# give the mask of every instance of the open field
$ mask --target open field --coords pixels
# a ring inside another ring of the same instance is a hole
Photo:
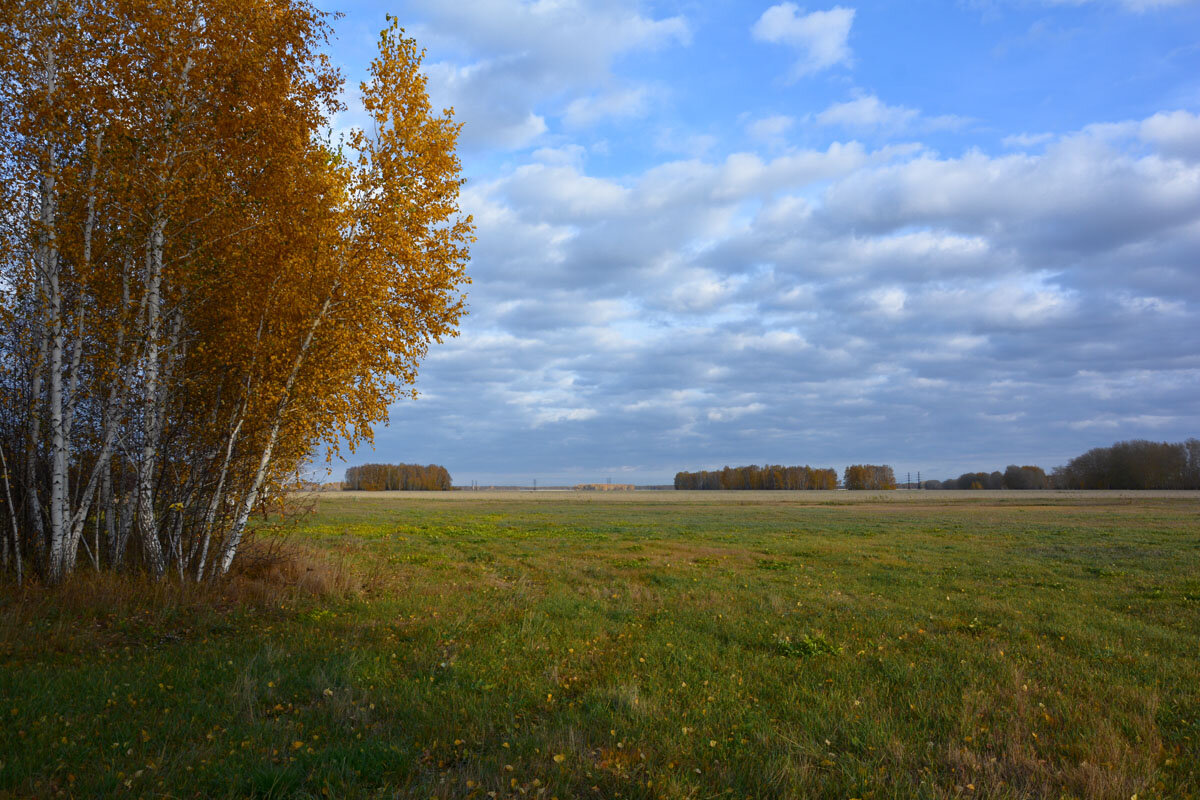
[[[110,578],[84,579],[58,595],[5,588],[0,594],[0,797],[556,797],[1105,798],[1200,797],[1200,496],[1195,493],[913,492],[870,493],[700,492],[457,492],[392,495],[325,494],[289,538],[303,548],[298,590],[247,577],[216,594],[174,587],[140,591]]]
[[[525,502],[617,502],[743,505],[748,504],[841,505],[886,502],[942,505],[958,502],[983,502],[1008,505],[1086,505],[1117,499],[1140,501],[1166,499],[1200,502],[1200,492],[1171,490],[1155,491],[1116,490],[1083,492],[1066,490],[1022,491],[992,490],[910,490],[874,491],[818,490],[790,491],[768,490],[759,491],[643,490],[605,492],[568,489],[497,489],[414,492],[403,493],[406,498],[448,502],[521,500]],[[383,493],[368,491],[303,492],[302,496],[330,500],[334,498],[380,500]]]

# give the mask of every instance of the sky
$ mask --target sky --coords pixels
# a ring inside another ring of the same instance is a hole
[[[431,349],[417,380],[418,398],[398,401],[370,447],[347,457],[347,463],[440,463],[459,484],[669,483],[677,471],[749,464],[891,464],[899,477],[941,478],[1013,464],[1059,465],[1088,449],[1131,438],[1176,441],[1200,434],[1200,2],[1185,0],[965,0],[818,4],[684,0],[427,0],[320,3],[343,14],[330,53],[354,88],[363,77],[388,13],[424,48],[430,98],[462,122],[463,208],[475,221],[466,317],[459,336]],[[350,128],[363,118],[352,87],[334,127]]]

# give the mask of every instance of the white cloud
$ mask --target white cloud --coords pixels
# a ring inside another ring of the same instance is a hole
[[[756,402],[741,406],[728,406],[709,409],[706,415],[710,421],[719,422],[731,421],[750,414],[756,414],[766,409],[764,404]]]
[[[849,65],[852,56],[848,41],[856,10],[839,6],[827,11],[816,11],[806,14],[793,3],[785,2],[767,9],[750,30],[754,38],[763,41],[787,45],[795,49],[798,57],[792,68],[790,79],[795,80],[842,64]]]
[[[1024,412],[1003,439],[1020,459],[1051,436],[1069,455],[1083,438],[1147,427],[1164,438],[1200,421],[1191,409],[1200,384],[1194,345],[1200,296],[1194,265],[1200,238],[1200,164],[1182,158],[1193,116],[1166,113],[1062,135],[1034,153],[969,151],[949,158],[914,146],[872,148],[852,141],[823,148],[687,158],[618,176],[593,174],[580,146],[545,148],[491,180],[469,184],[461,202],[480,226],[472,260],[471,313],[460,337],[434,350],[421,389],[437,397],[438,442],[460,436],[466,463],[507,466],[516,451],[529,463],[660,463],[668,475],[699,451],[716,463],[748,463],[791,451],[822,462],[847,441],[885,460],[898,429],[942,452],[953,430],[953,450],[984,452],[997,441],[980,414],[995,423]],[[788,129],[774,122],[763,133]],[[554,435],[529,436],[532,427]]]
[[[1051,133],[1043,133],[1033,134],[1023,133],[1004,137],[1002,141],[1003,146],[1014,149],[1021,148],[1031,148],[1048,143],[1054,139],[1055,135]]]
[[[658,130],[655,136],[654,144],[657,149],[665,153],[683,155],[692,158],[701,158],[710,152],[716,145],[718,138],[710,134],[684,132],[668,127]]]
[[[571,408],[546,407],[533,409],[531,420],[533,428],[549,424],[565,422],[577,422],[595,418],[599,414],[595,409],[587,408]]]
[[[689,43],[691,29],[681,16],[656,19],[646,16],[629,1],[573,0],[518,2],[511,0],[461,0],[449,3],[432,0],[421,0],[413,5],[414,16],[421,20],[415,29],[422,42],[438,45],[440,50],[461,53],[461,57],[426,65],[431,97],[436,107],[453,107],[464,128],[460,141],[467,148],[520,149],[536,142],[546,128],[545,117],[555,112],[569,113],[573,124],[620,110],[624,89],[589,100],[571,110],[574,100],[586,98],[597,86],[612,85],[611,64],[624,53]],[[554,109],[546,107],[553,102],[566,104]]]
[[[1083,420],[1070,422],[1068,426],[1073,429],[1080,430],[1094,429],[1127,430],[1131,427],[1146,429],[1157,429],[1177,421],[1176,416],[1141,414],[1122,417],[1113,415],[1106,415]]]
[[[920,110],[899,106],[890,106],[884,103],[875,95],[861,95],[849,101],[833,104],[815,116],[816,122],[821,125],[836,126],[859,131],[878,131],[898,133],[910,129],[919,129],[924,131],[949,130],[960,128],[969,123],[968,119],[954,115],[945,115],[934,117],[922,117]]]
[[[824,125],[837,125],[850,128],[904,128],[920,115],[917,110],[900,106],[889,106],[883,103],[875,95],[866,95],[846,102],[833,104],[816,116],[817,123]]]
[[[681,16],[657,19],[645,17],[633,3],[616,0],[461,0],[451,3],[439,0],[419,0],[412,4],[414,12],[422,16],[430,34],[459,44],[465,48],[484,53],[518,54],[536,69],[554,68],[564,73],[564,77],[596,79],[605,75],[613,58],[626,51],[658,47],[691,41],[689,26]]]
[[[569,165],[554,166],[539,164],[531,164],[517,168],[506,182],[506,194],[510,200],[525,208],[537,207],[542,209],[541,218],[545,220],[574,221],[593,219],[620,214],[627,201],[629,191],[615,182],[584,175],[577,167]]]
[[[756,119],[747,123],[746,130],[751,138],[771,144],[779,143],[795,123],[794,118],[784,115],[775,115]]]
[[[531,110],[533,103],[528,95],[529,89],[519,74],[519,66],[510,59],[482,60],[466,66],[459,66],[449,62],[441,62],[425,65],[430,95],[436,107],[454,107],[456,120],[464,124],[459,141],[467,148],[484,146],[502,149],[520,149],[532,144],[548,130],[545,119]]]
[[[899,287],[887,287],[871,291],[866,298],[872,306],[874,311],[890,318],[899,318],[903,314],[908,297],[904,289]]]
[[[563,115],[564,123],[570,127],[577,128],[588,127],[605,118],[624,118],[641,116],[646,112],[650,93],[645,87],[633,87],[579,98],[569,103]]]
[[[550,147],[538,149],[531,154],[532,161],[553,166],[564,166],[581,167],[586,157],[586,151],[582,146],[575,144],[571,144],[555,148]]]
[[[1180,110],[1172,112],[1160,112],[1141,122],[1139,128],[1139,134],[1141,139],[1155,146],[1166,155],[1200,162],[1200,115]]]

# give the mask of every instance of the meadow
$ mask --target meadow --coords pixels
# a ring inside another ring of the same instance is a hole
[[[63,590],[0,588],[0,797],[667,798],[1183,798],[1200,796],[1200,499],[1197,493],[458,492],[324,495],[284,536],[289,560],[252,563],[220,590],[82,574]],[[264,534],[255,551],[271,551],[275,534]]]

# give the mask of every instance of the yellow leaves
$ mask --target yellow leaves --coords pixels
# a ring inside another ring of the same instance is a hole
[[[558,753],[553,756],[553,761],[556,763],[563,763],[566,759],[566,755],[562,753]]]

